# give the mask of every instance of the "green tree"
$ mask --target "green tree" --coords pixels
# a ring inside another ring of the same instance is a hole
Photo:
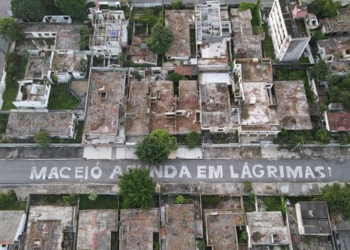
[[[171,45],[173,38],[173,34],[170,28],[164,26],[161,22],[157,22],[152,28],[151,32],[151,36],[148,42],[148,45],[150,49],[154,52],[158,54],[165,54],[169,49]]]
[[[21,19],[26,20],[41,20],[46,13],[45,7],[42,1],[40,0],[11,0],[11,9],[14,16]]]
[[[164,130],[160,129],[156,129],[151,132],[150,137],[157,138],[155,139],[159,140],[165,144],[168,150],[173,151],[171,150],[176,150],[178,149],[178,145],[174,136],[172,136]]]
[[[187,8],[186,7],[183,3],[183,1],[181,0],[177,0],[175,1],[170,5],[172,5],[172,9],[178,10],[183,9]]]
[[[19,24],[19,23],[16,22],[14,18],[10,17],[5,17],[0,19],[0,34],[2,38],[8,41],[15,41],[24,37],[24,35]]]
[[[319,60],[313,67],[310,72],[310,76],[315,79],[318,83],[326,80],[328,73],[328,67],[325,61],[326,60]]]
[[[164,142],[161,141],[154,137],[148,136],[136,145],[135,155],[143,162],[149,164],[158,164],[163,162],[168,159],[168,157],[170,153],[170,151]]]
[[[186,198],[182,195],[178,195],[175,199],[175,204],[185,204],[186,202]]]
[[[79,46],[81,50],[88,50],[89,48],[90,36],[92,32],[92,29],[88,26],[84,25],[79,29],[80,37]]]
[[[200,145],[201,141],[201,135],[195,132],[196,131],[192,131],[186,135],[186,145],[188,149],[192,149]]]
[[[198,250],[206,250],[207,247],[204,241],[197,241],[197,246]]]
[[[249,237],[247,231],[243,231],[240,236],[239,239],[239,243],[242,244],[248,243],[248,241]]]
[[[69,15],[74,18],[83,18],[85,14],[85,0],[55,0],[55,4],[64,14]]]
[[[136,208],[148,209],[153,206],[153,198],[155,194],[156,182],[150,177],[150,173],[149,169],[143,168],[144,169],[138,168],[130,169],[126,172],[120,177],[118,185],[120,190],[119,193],[127,202],[127,203]]]
[[[330,185],[327,184],[324,188],[321,189],[321,195],[317,196],[316,196],[312,199],[315,201],[323,201],[327,202],[328,206],[329,209],[331,213],[342,213],[346,215],[346,216],[350,216],[350,184],[346,183],[343,187],[338,183],[334,183],[336,184]]]
[[[339,6],[339,4],[330,0],[312,0],[310,5],[308,7],[309,11],[314,13],[316,14],[318,18],[333,17],[337,15],[337,9]]]
[[[41,130],[37,132],[34,137],[35,142],[41,146],[44,150],[46,150],[48,149],[51,142],[52,142],[52,138],[51,138],[49,133],[45,130]]]

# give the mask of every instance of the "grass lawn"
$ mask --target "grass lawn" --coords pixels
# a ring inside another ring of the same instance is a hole
[[[16,193],[12,190],[8,190],[10,191],[4,193],[0,193],[0,210],[25,210],[26,206],[26,202],[24,201],[18,201]]]
[[[51,87],[50,97],[48,107],[49,110],[74,110],[80,101],[68,91],[66,84],[52,84]]]
[[[299,63],[304,63],[309,64],[310,62],[308,57],[306,57],[302,56],[301,58],[300,56]]]
[[[264,46],[264,51],[265,57],[269,57],[273,59],[275,59],[274,49],[273,45],[272,40],[268,32],[268,29],[267,24],[264,24],[263,26],[265,35]]]
[[[114,195],[98,195],[97,199],[94,201],[89,200],[88,195],[80,195],[79,209],[81,210],[92,209],[118,209],[118,196]]]
[[[18,65],[17,70],[18,68],[18,73],[17,75],[12,77],[11,81],[6,81],[6,89],[3,95],[3,98],[4,102],[2,108],[2,110],[8,110],[17,108],[11,103],[16,99],[18,91],[19,86],[17,80],[19,79],[23,79],[25,75],[27,65],[29,57],[29,56],[28,52],[24,55],[20,56],[19,64]]]

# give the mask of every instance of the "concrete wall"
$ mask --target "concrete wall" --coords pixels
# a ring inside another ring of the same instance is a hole
[[[83,158],[84,147],[79,144],[52,144],[48,150],[44,150],[39,146],[35,144],[15,145],[17,144],[0,144],[0,159],[29,159],[52,158]]]

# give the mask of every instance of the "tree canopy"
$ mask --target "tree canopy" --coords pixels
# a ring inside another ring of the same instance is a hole
[[[150,177],[150,173],[149,169],[134,168],[136,169],[130,169],[121,176],[119,180],[118,185],[120,189],[119,194],[124,197],[124,202],[136,208],[148,209],[153,206],[153,197],[155,194],[156,182]]]
[[[331,0],[312,0],[310,5],[308,7],[309,11],[316,14],[318,18],[333,17],[337,15],[337,9],[340,7],[338,3],[334,2]]]
[[[310,76],[316,80],[317,82],[321,82],[326,80],[328,73],[328,67],[325,61],[326,60],[319,60],[314,66],[311,70],[310,72]]]
[[[20,25],[11,17],[5,17],[0,19],[0,34],[2,38],[8,41],[14,41],[23,38],[23,33],[22,33]]]
[[[136,147],[135,154],[142,162],[149,164],[158,164],[163,162],[168,159],[169,153],[170,155],[171,150],[175,150],[178,148],[178,144],[176,143],[176,139],[165,131],[160,129],[154,130],[151,134],[138,143]]]
[[[85,0],[55,0],[55,4],[64,14],[69,15],[74,18],[81,18],[84,16],[86,8],[85,4]]]
[[[195,132],[196,131],[192,131],[186,135],[186,146],[190,149],[192,149],[200,145],[201,141],[201,135]]]
[[[42,1],[40,0],[24,0],[26,1],[20,0],[11,0],[11,9],[14,16],[21,19],[25,20],[29,19],[30,20],[41,20],[46,13],[45,7]]]
[[[148,45],[150,49],[154,52],[158,54],[165,54],[169,49],[171,45],[173,38],[173,34],[170,28],[164,26],[161,22],[157,22],[152,28],[151,32],[151,36],[148,42]]]
[[[343,104],[346,109],[350,109],[350,76],[342,76],[330,75],[327,77],[328,85],[329,85],[328,92],[329,96],[328,103],[343,103]]]

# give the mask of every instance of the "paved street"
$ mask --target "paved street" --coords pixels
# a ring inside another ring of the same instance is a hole
[[[155,166],[150,167],[151,175],[157,180],[161,182],[182,183],[205,182],[212,183],[235,183],[247,181],[256,182],[315,182],[350,181],[350,169],[348,166],[349,161],[303,160],[282,160],[274,161],[260,160],[168,160],[164,165],[155,167]],[[140,166],[140,162],[135,160],[112,161],[102,160],[2,160],[0,163],[1,174],[0,175],[0,184],[40,184],[63,183],[116,183],[120,174],[130,167]]]

